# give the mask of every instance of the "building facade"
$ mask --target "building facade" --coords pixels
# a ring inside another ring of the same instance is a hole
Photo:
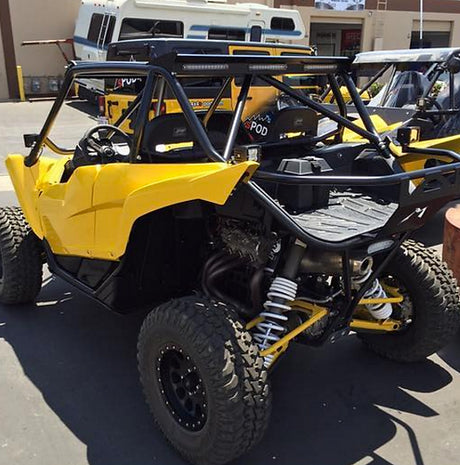
[[[40,95],[52,93],[55,85],[62,78],[66,62],[56,45],[44,45],[22,46],[23,41],[30,41],[72,38],[76,19],[81,2],[77,0],[0,0],[0,26],[1,30],[0,39],[0,100],[11,98],[18,98],[18,93],[16,65],[22,66],[24,76],[27,95]],[[65,44],[63,48],[67,53],[71,53],[71,47]],[[7,30],[9,22],[11,29],[11,33]]]
[[[307,34],[301,43],[317,46],[320,54],[331,55],[353,55],[360,51],[407,48],[414,47],[460,46],[460,0],[424,0],[423,42],[420,42],[420,0],[252,0],[251,3],[261,3],[269,6],[299,9],[306,26]],[[44,45],[22,46],[23,41],[72,38],[76,19],[81,2],[77,0],[0,0],[0,100],[18,97],[16,65],[22,65],[26,94],[30,96],[52,93],[64,73],[65,60],[56,45]],[[231,3],[244,2],[244,0],[227,0]],[[70,47],[64,44],[63,49],[70,53]]]
[[[410,48],[460,46],[460,0],[424,0],[423,29],[423,40],[420,42],[420,0],[342,0],[338,1],[292,0],[275,0],[274,5],[298,9],[302,14],[308,33],[304,43],[317,46],[320,54],[331,55],[353,55],[360,51],[400,49]],[[351,8],[342,10],[333,10],[330,6],[341,8]]]

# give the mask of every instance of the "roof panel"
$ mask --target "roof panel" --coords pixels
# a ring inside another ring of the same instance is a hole
[[[364,52],[357,55],[353,63],[353,64],[357,66],[365,64],[405,63],[415,62],[426,63],[439,63],[448,60],[451,56],[460,54],[460,48],[433,48],[431,49],[420,49],[402,50],[382,51]]]

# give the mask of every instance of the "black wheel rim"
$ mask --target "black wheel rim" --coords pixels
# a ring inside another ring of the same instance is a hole
[[[204,426],[207,420],[207,402],[206,391],[200,374],[196,365],[189,355],[183,351],[183,349],[176,344],[167,344],[160,349],[159,356],[157,357],[156,372],[161,394],[166,406],[175,420],[184,428],[190,431],[200,431]]]

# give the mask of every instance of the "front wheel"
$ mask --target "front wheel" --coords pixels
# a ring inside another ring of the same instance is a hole
[[[154,309],[147,317],[140,332],[138,346],[138,360],[141,379],[147,402],[159,427],[169,441],[187,460],[195,464],[214,465],[227,463],[247,451],[262,437],[267,424],[270,411],[270,390],[265,369],[257,347],[236,317],[224,304],[216,303],[197,297],[188,297],[171,301]]]
[[[414,241],[406,241],[397,252],[384,273],[383,281],[394,287],[398,287],[400,292],[404,297],[402,304],[394,305],[392,318],[402,321],[403,325],[402,329],[396,333],[380,334],[363,333],[359,336],[369,348],[380,355],[393,360],[403,362],[411,362],[420,361],[444,347],[457,332],[460,326],[460,308],[457,284],[446,264],[442,262],[435,252]]]
[[[0,209],[0,302],[8,305],[23,304],[33,302],[40,291],[42,282],[43,252],[39,239],[33,232],[25,219],[21,209],[17,207],[6,207]]]

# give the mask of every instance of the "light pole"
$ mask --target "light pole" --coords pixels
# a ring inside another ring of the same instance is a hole
[[[423,30],[424,12],[424,5],[423,0],[420,0],[420,48],[424,47],[423,46]]]

